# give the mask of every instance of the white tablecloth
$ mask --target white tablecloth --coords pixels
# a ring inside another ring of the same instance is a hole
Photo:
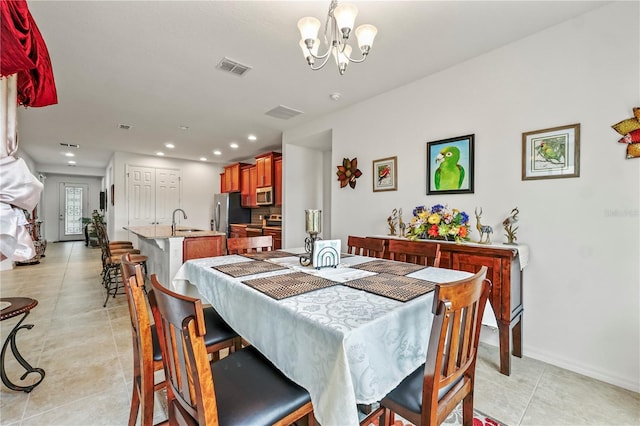
[[[309,391],[317,420],[324,426],[359,424],[356,403],[368,404],[379,401],[405,377],[425,361],[427,344],[432,320],[433,292],[404,303],[340,285],[318,290],[278,301],[242,283],[243,280],[302,271],[341,282],[372,273],[347,267],[374,259],[354,256],[344,258],[340,267],[317,270],[299,265],[297,257],[271,259],[288,269],[237,278],[233,278],[212,268],[214,266],[248,261],[246,257],[232,255],[187,261],[180,269],[171,284],[172,290],[184,294],[192,293],[189,283],[193,284],[204,301],[210,303],[233,328],[260,351],[291,379]],[[408,275],[412,277],[438,282],[453,281],[471,276],[466,272],[435,268],[428,268]]]

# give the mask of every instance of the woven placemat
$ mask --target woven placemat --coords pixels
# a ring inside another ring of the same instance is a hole
[[[243,281],[244,283],[261,292],[277,300],[278,300],[332,286],[338,284],[333,281],[301,272],[294,272],[294,273],[275,276],[255,279]]]
[[[215,266],[212,266],[212,268],[233,277],[240,277],[255,274],[286,269],[286,267],[272,263],[259,260],[253,260],[251,261]]]
[[[279,258],[297,256],[296,254],[282,251],[264,251],[262,252],[244,253],[240,255],[242,256],[257,260],[263,260]]]
[[[343,285],[400,301],[405,302],[434,290],[437,283],[408,277],[385,273],[357,279],[343,283]]]
[[[379,259],[352,266],[350,267],[377,273],[385,273],[403,276],[416,271],[427,268],[426,266],[403,262]]]

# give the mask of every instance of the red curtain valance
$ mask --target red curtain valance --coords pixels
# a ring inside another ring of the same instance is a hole
[[[57,95],[50,57],[43,38],[29,11],[26,0],[1,0],[0,5],[0,41],[1,51],[0,76],[6,76],[17,73],[18,103],[26,106],[41,107],[57,103]]]

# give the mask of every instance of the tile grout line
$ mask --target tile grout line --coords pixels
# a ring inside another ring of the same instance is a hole
[[[534,386],[530,396],[525,406],[519,421],[517,425],[522,425],[523,421],[528,410],[530,406],[534,396],[538,388],[543,376],[547,370],[547,366],[543,364],[543,368]]]

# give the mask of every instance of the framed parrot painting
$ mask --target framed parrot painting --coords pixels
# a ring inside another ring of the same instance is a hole
[[[393,191],[397,190],[397,157],[390,157],[373,161],[373,192],[386,191]]]
[[[579,177],[579,158],[580,124],[570,125],[551,128],[522,133],[522,180]]]
[[[427,145],[427,195],[473,193],[474,189],[474,134],[426,143]]]

